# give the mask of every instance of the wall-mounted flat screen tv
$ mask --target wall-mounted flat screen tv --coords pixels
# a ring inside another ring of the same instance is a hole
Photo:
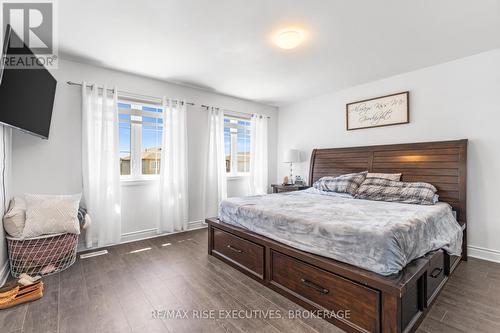
[[[12,65],[12,59],[21,54],[24,59],[28,57],[36,57],[33,53],[24,43],[22,48],[17,47],[15,48],[11,47],[11,40],[16,37],[18,42],[20,39],[13,29],[8,25],[6,30],[0,67],[0,123],[18,129],[48,140],[57,81],[44,66],[36,63],[31,66],[18,66]]]

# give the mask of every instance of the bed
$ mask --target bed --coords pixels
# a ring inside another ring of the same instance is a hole
[[[435,185],[442,202],[434,206],[422,206],[370,201],[321,195],[305,191],[228,200],[221,205],[219,218],[206,219],[209,226],[209,253],[240,270],[260,282],[310,310],[323,311],[325,319],[350,332],[410,332],[415,330],[460,260],[466,260],[466,172],[467,140],[329,149],[317,149],[312,152],[310,170],[310,184],[324,176],[333,176],[367,170],[371,172],[402,172],[402,181],[424,181]],[[336,311],[349,311],[349,316],[336,316]]]
[[[433,205],[420,205],[355,199],[349,196],[335,195],[312,188],[301,191],[268,195],[231,198],[222,202],[219,211],[219,218],[226,223],[251,231],[297,249],[327,257],[365,269],[385,276],[398,273],[410,262],[432,251],[445,249],[448,254],[461,255],[462,231],[454,217],[450,206],[444,202]]]

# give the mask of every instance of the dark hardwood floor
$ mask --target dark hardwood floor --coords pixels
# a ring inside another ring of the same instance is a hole
[[[207,237],[205,229],[115,246],[108,248],[109,255],[79,260],[69,269],[61,273],[43,278],[46,285],[44,297],[37,301],[0,312],[0,329],[1,333],[16,332],[177,332],[342,332],[324,320],[307,318],[299,319],[284,318],[290,310],[302,310],[298,306],[207,254]],[[471,258],[468,262],[461,264],[438,298],[431,311],[420,327],[418,332],[500,332],[500,265]],[[161,310],[189,310],[188,315],[193,316],[192,310],[244,310],[240,314],[252,315],[251,310],[262,310],[259,318],[255,313],[252,319],[221,318],[213,319],[153,319],[153,311],[158,309],[160,318],[165,314]],[[268,315],[274,312],[274,318],[263,318],[266,310]],[[283,318],[276,318],[278,314],[282,314]]]

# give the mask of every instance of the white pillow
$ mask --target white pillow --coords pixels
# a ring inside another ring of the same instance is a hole
[[[30,238],[48,234],[67,233],[80,234],[78,217],[77,216],[81,194],[69,195],[53,195],[31,194],[25,194],[26,206],[26,220],[22,238]]]
[[[402,174],[400,173],[368,173],[367,176],[367,178],[381,178],[386,179],[392,181],[400,181]]]
[[[21,238],[22,236],[26,218],[26,204],[24,198],[21,196],[16,196],[11,200],[8,212],[4,216],[3,220],[4,228],[8,234],[12,237],[17,238]]]

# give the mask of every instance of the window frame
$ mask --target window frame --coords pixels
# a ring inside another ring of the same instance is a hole
[[[133,121],[131,118],[130,123],[130,175],[120,175],[120,181],[124,183],[140,183],[146,181],[158,181],[160,178],[160,174],[142,174],[142,140],[143,122]],[[132,119],[133,116],[138,116],[152,118],[163,118],[163,112],[165,111],[162,105],[150,103],[133,99],[129,99],[122,97],[118,97],[118,104],[130,104],[132,108],[125,108],[118,106],[118,114],[130,114]],[[149,107],[157,109],[162,109],[162,112],[146,111],[133,108],[132,105]],[[162,124],[162,130],[165,130],[165,124]]]
[[[238,139],[237,137],[238,133],[237,133],[230,133],[230,152],[231,156],[230,165],[230,172],[226,172],[226,178],[230,180],[233,179],[248,177],[250,176],[250,170],[246,172],[238,172]],[[226,126],[225,119],[232,119],[238,121],[244,121],[251,122],[251,118],[249,117],[238,116],[230,114],[224,114],[224,132],[226,127],[233,128],[241,128],[248,129],[249,133],[251,130],[251,124],[244,126],[237,125],[233,126]],[[249,149],[249,159],[251,159],[251,154]],[[224,139],[224,148],[225,146],[225,137]],[[247,168],[250,169],[250,164]]]

